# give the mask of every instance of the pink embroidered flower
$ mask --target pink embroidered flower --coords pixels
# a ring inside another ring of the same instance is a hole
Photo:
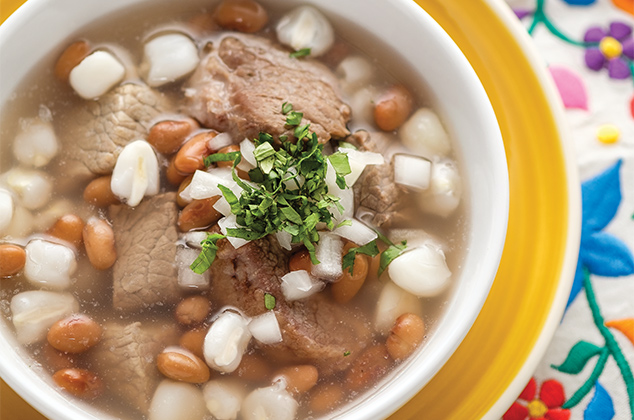
[[[586,32],[584,36],[584,41],[590,43],[599,43],[596,47],[587,48],[585,54],[585,61],[588,68],[597,71],[607,67],[609,76],[614,79],[625,79],[631,76],[630,66],[634,57],[634,39],[632,36],[632,26],[622,22],[615,21],[610,24],[608,31],[598,26],[590,27]]]
[[[530,419],[545,420],[569,420],[571,414],[569,410],[561,408],[565,401],[565,396],[563,387],[560,382],[553,380],[548,380],[543,383],[539,392],[539,396],[537,399],[537,385],[535,379],[532,378],[518,398],[504,415],[502,420],[526,420]]]

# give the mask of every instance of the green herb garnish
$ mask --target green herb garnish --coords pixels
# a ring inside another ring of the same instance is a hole
[[[406,250],[406,246],[407,242],[402,240],[401,244],[393,244],[389,246],[386,250],[381,253],[379,269],[378,270],[378,276],[380,277],[383,272],[392,261],[399,256]]]
[[[205,166],[209,167],[212,163],[224,161],[234,161],[241,156],[240,151],[224,153],[216,153],[205,157],[203,161]]]
[[[353,272],[355,258],[357,254],[365,254],[374,257],[380,253],[381,254],[379,268],[377,273],[379,277],[393,260],[402,254],[407,249],[407,241],[403,241],[399,244],[394,244],[385,236],[379,232],[377,232],[378,238],[361,247],[351,248],[349,250],[343,258],[342,263],[342,270],[348,269],[351,275]],[[382,252],[379,251],[377,243],[379,239],[389,247]]]
[[[359,247],[351,248],[342,259],[342,269],[344,270],[348,269],[351,275],[353,274],[354,265],[355,259],[357,254],[363,254],[371,256],[369,257],[374,257],[379,254],[379,251],[376,240],[376,239],[363,246]]]
[[[304,57],[310,55],[311,51],[311,48],[304,48],[290,53],[290,57],[293,58],[299,58]]]
[[[352,353],[349,351],[345,351],[343,354],[344,357],[346,357],[350,355]]]
[[[227,229],[227,236],[251,240],[255,240],[280,231],[285,231],[291,235],[291,243],[303,243],[308,250],[313,264],[319,263],[315,255],[315,245],[319,240],[317,225],[322,222],[329,229],[334,229],[333,207],[343,212],[339,199],[329,193],[326,181],[328,159],[336,172],[338,188],[347,188],[344,176],[351,172],[346,154],[336,153],[328,157],[323,155],[323,145],[319,143],[317,135],[310,131],[310,124],[300,125],[303,113],[294,111],[291,104],[283,103],[281,112],[287,114],[286,125],[294,128],[294,141],[280,137],[277,144],[269,133],[261,133],[254,141],[255,145],[254,156],[258,166],[248,172],[252,183],[246,183],[237,177],[236,168],[241,158],[240,152],[209,155],[209,163],[220,161],[234,160],[232,171],[232,179],[243,189],[239,195],[224,185],[217,185],[230,206],[239,227]],[[214,239],[212,253],[208,252],[211,245],[203,248],[205,256],[200,258],[203,263],[195,265],[202,272],[212,264],[217,248]]]
[[[225,236],[221,234],[213,233],[215,234],[208,234],[207,238],[201,242],[202,248],[201,252],[198,256],[190,266],[193,271],[198,274],[202,274],[210,267],[214,260],[218,249],[217,242],[220,239],[225,238]]]
[[[274,296],[270,294],[266,293],[264,295],[264,304],[266,309],[268,310],[272,310],[274,309],[276,304],[276,300]]]

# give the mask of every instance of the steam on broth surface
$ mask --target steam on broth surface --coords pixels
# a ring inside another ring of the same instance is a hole
[[[467,220],[461,201],[463,187],[449,137],[434,111],[425,107],[419,81],[410,78],[396,60],[377,60],[392,54],[374,51],[379,42],[355,45],[346,40],[353,26],[308,7],[279,10],[245,0],[189,8],[172,5],[173,13],[143,11],[143,20],[133,11],[92,24],[29,74],[1,116],[0,223],[0,309],[31,357],[61,390],[122,418],[173,419],[183,415],[182,407],[188,407],[187,418],[250,419],[316,418],[331,414],[377,384],[419,348],[433,329],[460,265]]]

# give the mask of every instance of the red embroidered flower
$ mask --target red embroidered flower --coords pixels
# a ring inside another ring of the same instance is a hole
[[[533,377],[518,398],[504,415],[502,420],[525,420],[529,419],[546,420],[569,420],[570,416],[570,410],[561,408],[565,401],[565,396],[563,387],[560,382],[553,380],[548,380],[543,383],[539,393],[539,398],[536,398],[537,385]]]

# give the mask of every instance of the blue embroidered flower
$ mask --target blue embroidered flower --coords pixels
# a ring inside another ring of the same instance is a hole
[[[615,237],[602,231],[614,218],[621,201],[620,168],[623,161],[619,160],[616,164],[609,168],[604,172],[582,184],[582,226],[580,252],[573,285],[567,307],[572,303],[583,287],[583,272],[585,268],[592,274],[608,277],[616,277],[634,274],[634,258],[632,253],[622,241]]]

